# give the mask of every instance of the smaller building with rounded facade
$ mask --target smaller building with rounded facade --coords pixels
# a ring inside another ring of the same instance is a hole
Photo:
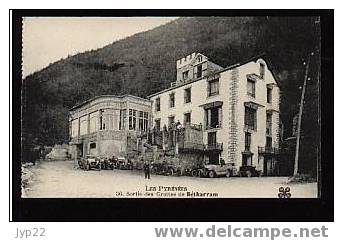
[[[117,96],[113,95],[102,95],[86,101],[70,109],[69,124],[70,148],[70,152],[73,158],[78,157],[83,157],[90,155],[103,157],[122,156],[127,156],[130,152],[134,152],[137,146],[137,136],[141,135],[149,130],[151,121],[151,101],[146,99],[130,95]]]

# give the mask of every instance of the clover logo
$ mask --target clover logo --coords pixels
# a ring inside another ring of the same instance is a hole
[[[286,188],[282,187],[279,187],[279,191],[278,196],[280,198],[289,198],[291,197],[290,188],[291,187],[284,187]]]

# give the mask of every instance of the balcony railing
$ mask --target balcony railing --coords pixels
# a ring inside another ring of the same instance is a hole
[[[180,142],[179,144],[179,148],[182,149],[195,150],[199,150],[203,151],[204,149],[204,145],[199,143],[189,142]]]
[[[223,143],[212,143],[205,145],[205,150],[210,151],[217,150],[222,151],[223,149]]]
[[[202,125],[200,124],[186,123],[185,126],[185,128],[189,127],[189,128],[200,131],[202,130]]]
[[[261,154],[279,154],[280,151],[279,148],[271,147],[258,147],[258,153]]]
[[[216,129],[221,128],[221,123],[219,123],[217,124],[207,125],[206,128],[206,130]]]

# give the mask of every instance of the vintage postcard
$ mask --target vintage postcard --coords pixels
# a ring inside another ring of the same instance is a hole
[[[226,17],[22,17],[22,78],[21,198],[164,198],[216,199],[225,198],[319,198],[321,188],[320,175],[321,151],[320,114],[321,20],[319,16],[287,17],[268,16]]]

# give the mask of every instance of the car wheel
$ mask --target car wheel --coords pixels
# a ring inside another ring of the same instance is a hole
[[[226,177],[230,177],[231,175],[231,174],[230,170],[227,170],[226,175]]]
[[[210,178],[214,178],[215,177],[215,173],[212,169],[208,174]]]
[[[171,176],[174,175],[174,171],[171,167],[171,169],[169,169],[168,174],[169,175]]]
[[[246,176],[249,177],[253,176],[252,175],[251,171],[247,170],[246,172]]]
[[[177,171],[177,176],[182,176],[182,171],[183,170],[179,169]]]
[[[197,177],[198,175],[198,171],[197,170],[193,170],[191,174],[193,177]]]

